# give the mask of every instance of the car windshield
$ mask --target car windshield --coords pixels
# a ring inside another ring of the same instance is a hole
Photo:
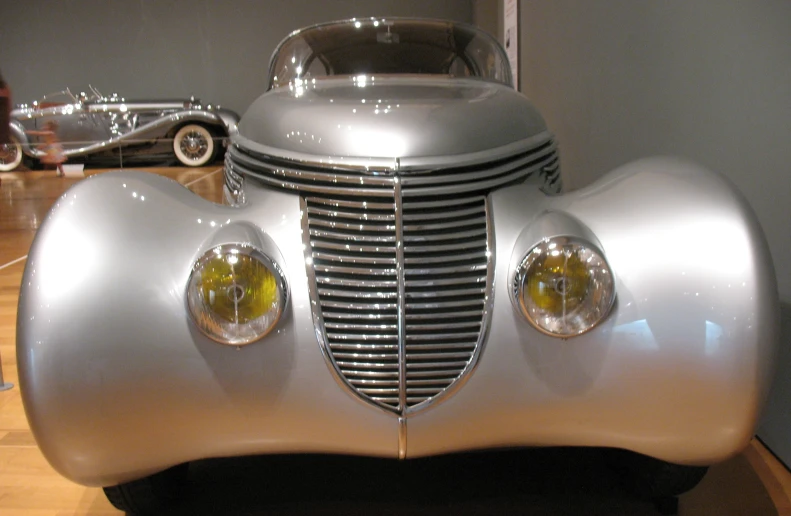
[[[444,21],[370,18],[350,20],[319,25],[293,33],[282,42],[274,53],[270,66],[269,89],[286,85],[296,80],[306,80],[319,77],[368,74],[424,74],[472,78],[498,82],[512,86],[510,67],[505,53],[494,38],[473,26]]]

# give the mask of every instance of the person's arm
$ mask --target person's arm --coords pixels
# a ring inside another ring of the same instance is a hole
[[[9,125],[10,121],[11,103],[11,91],[0,74],[0,144],[5,144],[10,143]]]

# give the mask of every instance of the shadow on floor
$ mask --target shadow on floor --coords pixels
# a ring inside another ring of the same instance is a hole
[[[651,502],[638,499],[624,491],[615,475],[605,466],[602,450],[584,449],[533,449],[515,451],[478,453],[413,460],[402,462],[378,459],[320,456],[256,457],[202,461],[191,465],[188,501],[176,514],[181,515],[377,515],[591,515],[659,515]]]

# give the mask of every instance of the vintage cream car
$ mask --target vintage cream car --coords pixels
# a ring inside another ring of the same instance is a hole
[[[778,330],[776,281],[763,233],[745,200],[725,178],[679,159],[653,158],[626,165],[586,188],[562,195],[557,144],[534,105],[513,88],[507,57],[493,38],[471,26],[451,22],[376,18],[323,24],[293,33],[279,45],[271,61],[269,88],[243,115],[226,157],[224,206],[206,201],[169,179],[138,172],[107,173],[78,183],[56,203],[37,235],[28,259],[19,305],[18,362],[24,405],[38,444],[53,467],[74,482],[102,487],[116,507],[138,513],[155,512],[175,499],[190,461],[213,457],[310,452],[408,459],[475,449],[546,446],[602,447],[623,450],[615,462],[650,496],[669,496],[694,486],[709,466],[739,453],[753,435],[770,380]]]

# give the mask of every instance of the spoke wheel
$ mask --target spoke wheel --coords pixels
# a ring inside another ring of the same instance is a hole
[[[17,139],[11,135],[9,144],[0,145],[0,171],[6,172],[16,169],[21,163],[23,159],[23,154],[21,145]]]
[[[214,156],[216,147],[212,135],[208,129],[203,126],[195,124],[190,124],[181,128],[176,134],[174,138],[173,147],[174,152],[178,160],[185,166],[195,167],[204,165],[210,161]]]

